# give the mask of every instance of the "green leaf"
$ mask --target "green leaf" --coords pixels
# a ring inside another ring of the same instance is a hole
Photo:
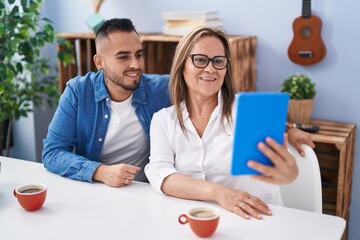
[[[8,0],[9,5],[10,4],[12,4],[16,1],[14,0]]]
[[[7,67],[5,75],[5,78],[3,79],[8,80],[12,80],[13,79],[15,74],[14,73],[10,68],[11,67]]]
[[[5,64],[0,62],[0,76],[5,79],[6,75],[6,65]]]
[[[48,66],[44,66],[41,68],[41,72],[44,74],[48,74],[49,70],[49,67]]]
[[[8,63],[7,66],[8,69],[15,74],[17,74],[17,72],[14,66],[10,63]]]
[[[15,42],[17,41],[11,41],[10,43],[10,47],[13,51],[17,51],[18,47],[17,43]]]
[[[24,103],[23,106],[25,108],[29,108],[30,106],[30,104],[28,103]]]
[[[19,50],[21,50],[25,55],[30,53],[31,51],[31,46],[29,42],[30,41],[25,41],[19,44]]]
[[[0,23],[0,35],[2,36],[4,33],[4,24],[2,23]]]
[[[37,39],[35,38],[31,38],[30,40],[30,44],[33,46],[37,46]]]
[[[27,0],[21,0],[21,4],[23,8],[24,12],[26,12],[27,4]]]
[[[52,26],[53,25],[47,24],[45,25],[44,26],[44,30],[49,33],[53,31],[54,30]]]
[[[12,12],[11,10],[10,15],[14,15],[12,16],[17,17],[19,16],[19,8],[20,7],[16,6],[14,8],[13,6]],[[11,0],[8,1],[10,2]]]
[[[57,58],[62,62],[64,62],[64,53],[62,52],[58,52],[57,54]]]
[[[54,23],[49,19],[45,17],[41,19],[45,22],[52,23],[50,24]]]
[[[18,62],[16,65],[16,68],[19,73],[22,73],[23,72],[23,68],[22,64]]]
[[[40,50],[38,49],[34,49],[34,52],[37,57],[41,56],[40,55]]]
[[[13,51],[8,51],[4,54],[6,54],[6,58],[9,59],[11,59],[14,53]]]
[[[30,11],[36,14],[38,14],[39,4],[33,1],[30,1],[29,8]]]
[[[40,46],[41,47],[45,45],[45,41],[44,40],[39,38],[37,41],[37,46]]]

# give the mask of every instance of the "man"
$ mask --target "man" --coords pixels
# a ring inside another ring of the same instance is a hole
[[[117,187],[128,185],[134,180],[148,182],[144,172],[144,166],[148,163],[149,151],[149,131],[150,123],[153,113],[171,104],[167,92],[168,76],[143,74],[144,63],[142,43],[130,19],[112,19],[105,22],[98,31],[95,38],[96,48],[96,54],[93,59],[98,71],[97,73],[91,72],[81,77],[76,77],[68,82],[64,92],[60,98],[59,105],[49,126],[47,137],[44,141],[44,146],[42,155],[44,166],[50,171],[69,178],[89,182],[98,181],[110,186]]]
[[[154,113],[163,108],[170,106],[170,99],[168,93],[168,75],[153,75],[143,74],[144,62],[142,44],[135,28],[129,19],[109,19],[99,29],[95,37],[96,49],[96,54],[93,59],[98,71],[97,73],[91,72],[83,76],[76,77],[68,82],[64,92],[60,98],[59,105],[49,126],[47,137],[44,141],[44,146],[42,156],[44,166],[51,172],[73,179],[90,182],[98,181],[114,187],[120,187],[131,184],[132,180],[148,182],[144,172],[144,167],[149,161],[149,147],[150,141],[149,134],[150,122]],[[312,145],[309,135],[296,129],[290,129],[294,134],[289,134],[289,141],[300,151],[300,143],[306,143]]]

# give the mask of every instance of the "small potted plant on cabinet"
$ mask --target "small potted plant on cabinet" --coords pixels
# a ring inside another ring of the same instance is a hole
[[[310,120],[313,108],[314,98],[316,94],[315,85],[309,77],[303,74],[298,73],[288,77],[282,82],[280,92],[287,92],[290,96],[290,100],[288,114],[288,122],[293,123],[302,124],[306,124],[310,122]]]

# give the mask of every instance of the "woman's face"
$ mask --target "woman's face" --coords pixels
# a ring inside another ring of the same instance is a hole
[[[218,92],[223,84],[226,72],[226,68],[219,70],[213,67],[213,62],[209,61],[208,65],[204,68],[199,68],[194,65],[191,57],[187,57],[185,64],[183,75],[189,92],[190,97],[194,96],[199,97],[217,97]],[[205,55],[205,58],[202,56],[196,64],[202,65],[204,60],[206,60],[206,56],[211,59],[217,56],[225,56],[225,51],[224,47],[222,43],[217,37],[211,36],[204,36],[194,45],[190,52],[190,55],[196,54],[200,54]],[[220,61],[225,60],[221,58],[214,61]],[[197,62],[196,58],[193,59]]]

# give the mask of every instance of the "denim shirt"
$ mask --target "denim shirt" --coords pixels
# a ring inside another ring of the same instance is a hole
[[[76,77],[68,82],[64,92],[60,98],[59,105],[49,126],[47,136],[43,142],[44,145],[42,155],[44,167],[50,171],[65,177],[83,181],[93,182],[92,177],[95,171],[100,164],[100,156],[109,123],[111,112],[109,106],[111,100],[104,81],[104,76],[102,72],[95,73],[91,72],[86,75],[81,77]],[[137,89],[133,91],[132,105],[135,109],[135,112],[145,132],[149,144],[150,141],[149,132],[151,119],[154,113],[161,109],[170,105],[169,95],[167,90],[169,77],[168,75],[163,75],[143,74]]]

